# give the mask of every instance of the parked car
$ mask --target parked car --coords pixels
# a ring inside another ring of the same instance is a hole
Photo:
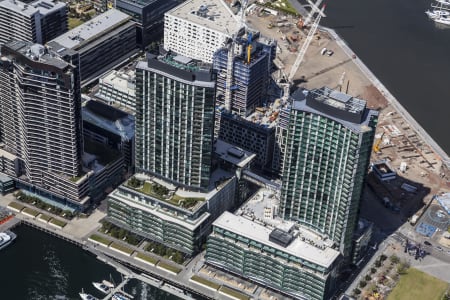
[[[436,249],[440,251],[443,251],[443,248],[441,246],[437,246]]]
[[[429,242],[428,241],[424,241],[424,244],[430,246],[431,246],[433,245]]]

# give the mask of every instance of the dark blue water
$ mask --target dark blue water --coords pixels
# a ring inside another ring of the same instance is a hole
[[[424,12],[430,7],[431,0],[329,0],[326,9],[327,18],[322,18],[322,24],[335,29],[347,42],[352,49],[365,63],[380,80],[446,152],[450,154],[450,141],[448,137],[450,128],[450,120],[448,116],[450,112],[450,28],[437,28],[434,23],[428,19]]]
[[[98,297],[102,297],[92,285],[92,281],[99,281],[112,277],[115,282],[119,283],[121,279],[119,274],[110,266],[102,263],[89,253],[74,245],[46,234],[37,230],[22,225],[13,230],[19,236],[14,243],[0,251],[0,299],[27,300],[80,299],[78,294],[82,289]],[[160,290],[136,281],[131,281],[125,288],[126,292],[135,295],[135,299],[161,299],[174,300],[179,299]]]

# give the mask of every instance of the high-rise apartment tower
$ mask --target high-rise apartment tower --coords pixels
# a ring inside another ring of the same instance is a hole
[[[161,58],[149,54],[147,61],[138,63],[136,71],[136,168],[138,172],[150,173],[178,184],[194,188],[205,188],[209,185],[213,139],[215,90],[215,76],[211,70],[200,70],[198,66],[193,60],[180,56],[173,56],[169,54]]]
[[[295,221],[333,240],[339,247],[340,252],[346,257],[350,255],[352,244],[352,237],[358,217],[359,204],[364,180],[367,170],[376,126],[378,113],[366,108],[366,102],[326,87],[310,91],[304,100],[299,101],[293,100],[285,143],[283,174],[280,212],[285,219]]]

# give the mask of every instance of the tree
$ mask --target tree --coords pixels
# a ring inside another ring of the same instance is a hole
[[[387,256],[383,254],[380,256],[380,260],[383,261],[387,259]]]
[[[367,282],[363,280],[361,280],[359,284],[360,287],[363,288],[367,285]]]
[[[372,279],[370,275],[367,274],[365,277],[366,282],[367,281],[370,281]]]
[[[395,264],[399,263],[400,260],[395,254],[391,256],[390,259],[391,263]]]
[[[376,273],[377,269],[375,268],[371,268],[371,270],[370,270],[372,274]]]
[[[353,291],[354,294],[357,295],[361,294],[361,290],[357,288],[356,287]]]

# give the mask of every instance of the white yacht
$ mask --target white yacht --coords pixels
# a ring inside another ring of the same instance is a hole
[[[450,15],[450,12],[446,10],[440,10],[437,9],[433,10],[428,10],[425,12],[428,16],[429,18],[434,20],[443,16],[446,17]]]
[[[104,284],[105,283],[93,282],[94,287],[101,292],[105,294],[109,294],[111,292],[111,288]]]
[[[10,231],[6,231],[4,232],[0,232],[0,250],[4,248],[10,244],[10,243],[16,239],[17,235]]]
[[[80,298],[83,300],[97,300],[99,299],[89,294],[82,292],[80,293],[79,294]]]
[[[432,20],[437,23],[446,25],[450,25],[450,16],[441,16]]]

